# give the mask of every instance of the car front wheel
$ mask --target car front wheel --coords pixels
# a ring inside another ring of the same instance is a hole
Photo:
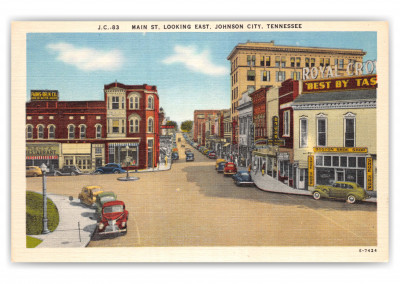
[[[353,195],[349,195],[348,194],[347,199],[346,201],[351,204],[354,204],[356,201],[356,197]]]
[[[77,174],[75,172],[71,172],[71,176],[75,176]]]
[[[316,191],[313,193],[313,197],[315,200],[319,200],[321,197],[320,193],[317,191]]]
[[[117,170],[113,172],[115,173],[113,174],[119,174],[121,172]]]

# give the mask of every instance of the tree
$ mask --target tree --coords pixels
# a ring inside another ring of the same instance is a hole
[[[178,126],[176,122],[174,121],[167,121],[166,125],[172,126],[170,125],[174,126],[175,130],[178,130]]]
[[[181,130],[184,132],[190,132],[192,129],[193,125],[193,121],[189,120],[187,120],[181,123]]]

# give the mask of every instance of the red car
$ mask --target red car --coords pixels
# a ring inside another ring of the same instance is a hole
[[[125,205],[123,201],[116,200],[114,201],[110,201],[103,204],[101,216],[101,220],[98,224],[98,233],[101,234],[123,233],[127,233],[127,226],[128,214],[129,214],[127,210],[125,210]]]
[[[233,175],[237,173],[237,169],[235,164],[231,162],[229,162],[225,164],[224,171],[224,176]]]
[[[211,152],[209,153],[208,154],[208,158],[212,159],[216,159],[217,157],[215,152]]]

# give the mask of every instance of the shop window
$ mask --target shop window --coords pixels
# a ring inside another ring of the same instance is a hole
[[[323,166],[323,156],[316,156],[315,161],[316,166]]]
[[[80,139],[85,139],[86,137],[86,125],[81,125],[80,128]]]
[[[247,73],[247,81],[255,81],[255,71],[253,70],[248,70]]]
[[[44,137],[44,126],[42,125],[38,125],[37,128],[38,135],[38,139],[43,139]]]
[[[54,139],[55,137],[55,127],[54,125],[50,125],[48,128],[48,138],[50,139]]]
[[[112,98],[112,109],[119,109],[119,97],[115,96],[113,97]]]
[[[366,161],[365,163],[365,157],[358,157],[358,162],[357,160],[358,164],[358,168],[365,168]]]
[[[347,167],[347,157],[345,156],[341,157],[340,158],[340,166],[343,167]]]
[[[355,118],[345,118],[345,147],[355,147]]]
[[[319,185],[332,185],[335,181],[335,170],[332,168],[316,168],[316,184]]]
[[[326,146],[326,118],[318,118],[317,121],[317,145],[320,146]]]
[[[64,159],[64,164],[68,166],[74,165],[73,160],[73,156],[65,156]]]
[[[330,156],[324,156],[324,166],[332,166],[332,157]]]
[[[333,156],[332,159],[332,165],[335,167],[339,167],[339,157],[337,156]]]
[[[345,172],[345,181],[350,182],[357,182],[357,175],[356,177],[357,171],[354,169],[346,169]]]
[[[336,174],[337,176],[336,181],[344,181],[344,170],[337,170]]]
[[[27,125],[26,132],[26,139],[33,139],[33,126],[31,125]]]
[[[357,167],[356,162],[357,158],[356,160],[356,157],[348,157],[348,167]]]
[[[68,128],[68,139],[74,139],[75,137],[75,126],[73,125],[69,125]]]
[[[86,156],[82,157],[76,157],[77,165],[77,167],[81,169],[82,170],[86,170],[91,169],[91,157],[89,156]]]
[[[306,118],[302,118],[301,120],[300,118],[300,146],[298,147],[302,148],[307,147],[307,143],[308,129],[308,122]]]

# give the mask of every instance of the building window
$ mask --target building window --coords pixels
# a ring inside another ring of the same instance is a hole
[[[96,138],[98,139],[102,137],[102,126],[100,125],[96,125]]]
[[[325,66],[329,66],[330,64],[330,58],[326,58],[328,59],[325,59]]]
[[[286,58],[287,57],[283,56],[281,58],[281,67],[286,67]]]
[[[69,119],[72,120],[74,119],[74,116],[69,116]]]
[[[154,122],[153,118],[150,117],[148,120],[148,133],[153,133],[154,131]]]
[[[261,75],[262,81],[270,81],[270,71],[261,71]]]
[[[33,126],[31,125],[27,125],[26,130],[26,139],[33,139]]]
[[[284,111],[284,123],[283,136],[289,137],[290,135],[290,111],[288,110],[286,111]]]
[[[291,78],[294,80],[299,80],[301,79],[300,75],[301,77],[301,72],[296,72],[292,71],[291,74]]]
[[[266,56],[265,59],[265,66],[267,67],[271,66],[270,56]]]
[[[76,157],[77,167],[82,170],[86,170],[91,169],[91,157],[89,156],[85,156],[79,157],[80,156]]]
[[[55,137],[55,127],[54,125],[50,125],[48,128],[48,138],[50,139],[54,139]]]
[[[323,67],[324,65],[324,58],[320,58],[320,66]]]
[[[281,59],[280,61],[280,56],[276,56],[275,59],[275,67],[280,67],[280,63]]]
[[[337,68],[342,69],[344,68],[344,59],[340,59],[339,62],[339,67]]]
[[[27,116],[27,120],[32,120],[32,116]]]
[[[291,67],[295,67],[295,57],[291,57],[290,60],[290,65]]]
[[[38,125],[37,128],[38,135],[38,139],[43,139],[44,137],[44,126],[42,125]]]
[[[100,120],[101,118],[101,116],[96,116],[96,120]]]
[[[54,120],[54,116],[49,116],[50,121],[51,120]]]
[[[355,147],[355,118],[353,117],[348,117],[350,118],[345,118],[345,147]]]
[[[102,148],[100,147],[96,147],[95,150],[95,154],[102,154]]]
[[[265,57],[264,56],[260,56],[260,66],[265,66]]]
[[[73,125],[69,125],[68,128],[68,139],[74,139],[75,137],[75,126]]]
[[[317,146],[326,146],[327,142],[326,135],[326,122],[327,122],[326,118],[318,118],[317,121]]]
[[[310,58],[305,58],[305,67],[310,67]]]
[[[255,55],[248,55],[247,58],[247,65],[250,66],[255,66]]]
[[[112,96],[112,109],[119,109],[119,97],[114,96],[113,98]]]
[[[149,96],[148,99],[148,109],[154,109],[154,100],[153,96]]]
[[[74,165],[73,158],[73,156],[65,156],[64,159],[64,164],[68,166]]]
[[[300,67],[301,65],[301,58],[300,57],[296,57],[296,67]]]
[[[85,116],[80,116],[80,119],[83,120],[85,119]]]
[[[247,81],[255,81],[255,71],[253,70],[248,70],[247,73]]]
[[[276,71],[276,81],[279,82],[285,81],[285,71]]]
[[[130,120],[130,133],[139,133],[139,120],[138,118],[134,118]]]
[[[311,62],[310,67],[315,67],[315,58],[311,58]]]
[[[112,133],[119,133],[119,120],[112,120]]]
[[[86,137],[86,125],[80,125],[80,139],[85,139]]]

